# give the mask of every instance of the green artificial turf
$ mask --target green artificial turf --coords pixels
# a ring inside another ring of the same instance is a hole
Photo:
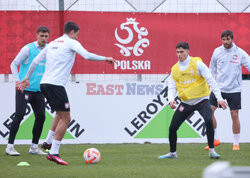
[[[95,145],[91,144],[71,145],[61,145],[60,154],[63,159],[70,164],[67,166],[58,165],[47,160],[44,155],[28,155],[29,145],[15,145],[15,149],[22,154],[15,157],[11,156],[7,156],[4,152],[6,145],[0,145],[0,177],[30,177],[34,178],[39,177],[103,177],[111,178],[148,177],[155,177],[190,177],[194,178],[197,177],[201,178],[203,170],[208,166],[216,161],[226,161],[230,162],[231,166],[250,166],[250,143],[240,144],[240,151],[232,151],[232,144],[227,144],[223,143],[215,149],[222,157],[218,160],[209,159],[208,152],[203,149],[207,144],[178,144],[177,147],[178,159],[158,159],[157,157],[168,152],[169,148],[169,144],[99,144]],[[98,164],[92,165],[86,165],[83,159],[83,152],[89,147],[96,147],[101,153],[101,160]],[[17,167],[18,162],[27,162],[31,165],[28,167]]]

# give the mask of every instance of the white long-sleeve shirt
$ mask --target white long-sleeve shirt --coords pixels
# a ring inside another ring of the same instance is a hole
[[[211,89],[214,93],[217,99],[217,101],[222,101],[223,99],[221,95],[219,87],[208,68],[204,63],[198,60],[197,63],[197,74],[203,76],[206,80]],[[173,79],[172,75],[170,73],[170,79],[168,85],[168,97],[169,101],[173,101],[175,99],[177,91],[176,84],[176,83]],[[184,103],[188,104],[189,105],[194,105],[205,99],[209,99],[209,95],[203,97],[192,99],[184,101]],[[178,62],[179,67],[181,71],[183,71],[187,69],[189,65],[190,61],[190,56],[188,56],[183,62],[179,61]]]
[[[20,51],[12,62],[10,67],[13,75],[14,80],[16,81],[20,81],[18,74],[18,67],[22,62],[26,64],[29,63],[29,48],[26,44]],[[41,46],[40,47],[37,41],[34,42],[34,43],[38,50],[40,51],[45,48]]]
[[[44,59],[46,59],[45,72],[41,81],[41,83],[53,84],[54,85],[65,86],[68,80],[72,68],[75,60],[76,53],[80,54],[83,57],[88,60],[102,61],[106,61],[106,57],[100,56],[89,52],[85,49],[82,46],[77,40],[71,39],[68,35],[64,34],[64,35],[51,42],[45,49],[40,52],[40,53],[33,61],[26,76],[29,79],[37,64]]]
[[[230,93],[241,92],[242,80],[242,66],[245,66],[250,73],[250,60],[249,56],[245,51],[238,47],[233,43],[233,44],[232,48],[228,49],[226,49],[223,45],[215,49],[214,51],[211,59],[209,68],[220,88],[221,92],[228,93]]]

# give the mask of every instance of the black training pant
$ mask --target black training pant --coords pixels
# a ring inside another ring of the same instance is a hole
[[[187,119],[190,114],[196,110],[197,110],[204,119],[205,121],[207,138],[208,142],[209,148],[214,148],[214,131],[212,119],[212,112],[209,100],[207,99],[205,99],[195,105],[188,105],[184,103],[180,103],[173,116],[172,121],[169,128],[169,136],[170,148],[170,152],[175,152],[176,150],[177,136],[177,131],[183,122]]]
[[[35,121],[33,127],[33,132],[32,130],[33,136],[32,143],[37,144],[40,138],[42,132],[43,126],[45,119],[45,104],[44,97],[41,92],[35,92],[23,90],[23,94],[20,90],[16,90],[16,101],[15,116],[12,123],[11,122],[10,134],[8,144],[13,144],[21,122],[23,120],[26,110],[28,101],[30,103],[34,112],[35,117]]]

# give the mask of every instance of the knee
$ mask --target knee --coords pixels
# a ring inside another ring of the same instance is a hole
[[[59,112],[61,113],[57,113],[59,114],[57,115],[60,120],[62,120],[67,124],[69,124],[71,120],[70,112]]]
[[[67,117],[65,122],[68,124],[70,123],[71,119],[70,115],[69,117]]]
[[[238,120],[238,110],[232,110],[230,111],[231,113],[232,120]]]
[[[70,123],[71,119],[71,117],[64,117],[60,119],[67,125]]]

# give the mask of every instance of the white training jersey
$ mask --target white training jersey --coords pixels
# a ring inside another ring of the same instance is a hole
[[[209,67],[211,72],[219,86],[222,92],[226,93],[230,93],[241,92],[242,78],[242,66],[245,66],[250,73],[250,60],[249,56],[245,51],[238,47],[233,43],[233,44],[232,48],[228,49],[226,49],[223,45],[215,49],[212,56]]]
[[[100,56],[89,52],[85,49],[82,46],[77,40],[72,39],[67,36],[69,35],[64,34],[64,35],[56,39],[50,43],[49,43],[45,49],[41,51],[39,55],[33,60],[34,64],[30,66],[30,68],[28,72],[27,73],[26,78],[30,79],[29,78],[37,64],[45,58],[46,60],[45,70],[41,83],[53,84],[54,85],[65,86],[69,78],[71,70],[75,61],[75,57],[77,52],[79,54],[83,57],[88,60],[102,61],[106,61],[106,57]]]
[[[197,74],[203,76],[206,80],[211,89],[214,93],[217,99],[217,101],[222,101],[223,99],[221,95],[219,87],[208,68],[204,63],[198,60],[197,61]],[[177,92],[176,83],[173,79],[171,74],[170,76],[170,79],[168,85],[168,97],[169,101],[173,101]],[[203,97],[191,99],[190,100],[182,101],[182,102],[187,104],[190,105],[194,105],[205,99],[209,99],[209,95]],[[178,64],[181,71],[185,71],[188,67],[190,62],[190,56],[189,56],[183,61],[178,61]]]

